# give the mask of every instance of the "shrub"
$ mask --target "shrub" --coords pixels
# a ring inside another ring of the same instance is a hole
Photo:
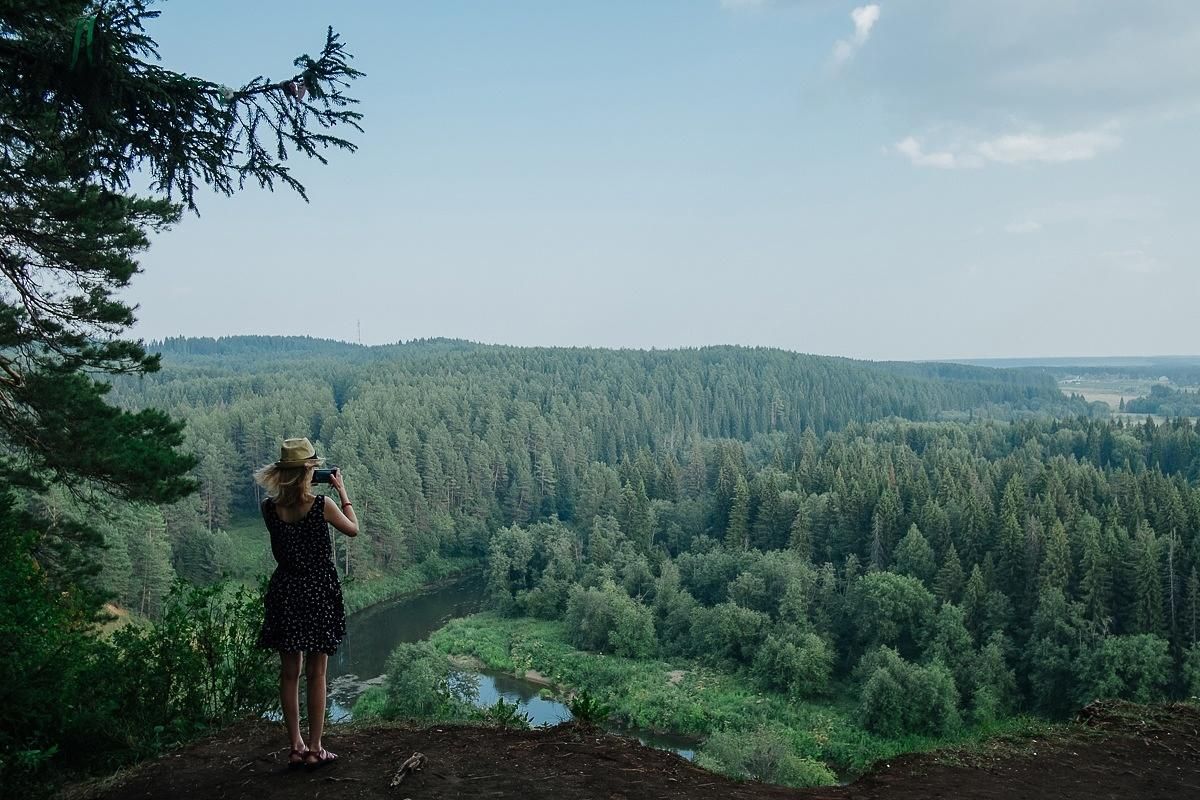
[[[880,648],[864,657],[858,672],[867,676],[860,697],[859,715],[861,724],[868,730],[885,736],[896,737],[912,733],[946,734],[958,727],[960,720],[957,704],[957,690],[949,670],[939,662],[924,666],[907,662],[890,648]]]
[[[742,780],[749,779],[800,787],[836,783],[836,776],[822,763],[799,755],[789,737],[780,731],[765,726],[749,731],[720,731],[709,737],[698,754],[696,761],[702,767]]]
[[[602,588],[585,589],[577,585],[572,587],[567,602],[565,620],[569,630],[572,643],[579,647],[595,651],[614,652],[618,655],[633,658],[646,658],[652,656],[657,648],[652,612],[629,596],[612,582],[606,582]]]
[[[755,656],[753,670],[764,688],[789,694],[795,697],[808,697],[828,691],[829,680],[833,665],[833,652],[827,643],[817,634],[795,631],[785,631],[780,635],[770,634]]]
[[[123,709],[136,709],[182,739],[195,732],[248,715],[260,715],[275,705],[278,688],[277,669],[274,655],[256,647],[263,614],[261,595],[242,586],[232,590],[224,583],[200,589],[177,583],[165,601],[162,617],[151,627],[125,626],[111,638],[119,653],[115,671],[119,676]]]
[[[574,719],[589,724],[598,724],[607,719],[612,712],[611,707],[602,703],[587,691],[583,690],[570,698],[567,705]]]
[[[399,644],[388,658],[384,686],[386,701],[378,712],[380,716],[410,719],[443,719],[466,718],[471,714],[475,687],[453,668],[447,656],[433,648],[428,642]]]
[[[97,637],[88,613],[75,605],[75,595],[50,592],[43,577],[22,552],[0,553],[0,632],[8,643],[4,659],[0,659],[0,682],[5,712],[0,727],[0,777],[6,789],[27,786],[48,790],[45,773],[106,768],[156,754],[239,717],[264,713],[276,704],[277,684],[272,655],[255,647],[263,607],[258,592],[219,585],[203,589],[177,584],[164,599],[161,619],[154,624],[128,624],[106,641]],[[42,634],[27,635],[32,623]]]
[[[481,709],[475,709],[471,714],[471,718],[496,727],[523,730],[529,730],[532,726],[532,718],[527,714],[520,711],[520,705],[516,702],[508,703],[500,696],[494,705]]]
[[[1092,649],[1081,656],[1081,686],[1078,699],[1085,704],[1095,699],[1125,699],[1140,703],[1149,703],[1164,696],[1172,667],[1169,643],[1164,639],[1150,634],[1106,636]]]

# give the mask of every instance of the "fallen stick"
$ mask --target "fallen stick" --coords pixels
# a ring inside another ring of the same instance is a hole
[[[407,775],[420,770],[424,765],[427,759],[425,755],[419,752],[416,752],[403,762],[392,779],[390,785],[392,787],[397,787]]]

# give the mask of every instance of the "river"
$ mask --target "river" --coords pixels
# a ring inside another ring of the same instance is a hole
[[[328,673],[331,681],[330,714],[335,721],[351,719],[354,701],[364,686],[380,682],[390,653],[399,643],[421,641],[453,619],[475,613],[481,609],[483,598],[483,581],[475,578],[449,584],[420,595],[375,605],[348,617],[347,634],[337,652],[329,660]],[[571,719],[571,712],[562,702],[541,696],[542,686],[510,675],[490,670],[466,673],[465,677],[475,683],[479,707],[492,706],[498,698],[517,703],[521,711],[529,716],[534,726],[557,724]],[[645,744],[674,752],[689,760],[694,757],[695,738],[608,726],[612,732],[637,738]]]

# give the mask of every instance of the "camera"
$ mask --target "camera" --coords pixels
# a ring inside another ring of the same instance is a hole
[[[312,484],[327,484],[331,483],[331,476],[338,472],[339,468],[335,466],[332,467],[316,469],[313,471]]]

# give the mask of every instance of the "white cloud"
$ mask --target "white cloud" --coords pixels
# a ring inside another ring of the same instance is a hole
[[[1030,219],[1019,222],[1010,223],[1004,226],[1005,232],[1018,235],[1036,233],[1042,229],[1042,224],[1035,220]]]
[[[895,145],[895,150],[906,157],[916,166],[951,169],[982,166],[982,160],[977,156],[969,154],[944,151],[926,152],[919,141],[915,137],[909,136],[899,142]]]
[[[1122,139],[1115,131],[1115,127],[1110,124],[1094,129],[1055,135],[1049,135],[1033,132],[1010,134],[948,146],[940,150],[926,151],[922,142],[913,136],[906,137],[894,146],[896,152],[906,157],[916,166],[950,169],[982,166],[987,163],[993,163],[1010,165],[1032,163],[1060,163],[1093,159],[1120,146]]]
[[[1057,136],[1048,136],[1029,133],[1002,136],[979,143],[978,148],[981,155],[990,161],[1009,164],[1015,164],[1033,161],[1037,162],[1056,163],[1092,159],[1104,152],[1114,149],[1121,144],[1121,138],[1107,128],[1089,131],[1083,131]]]
[[[857,68],[857,77],[874,92],[910,115],[943,120],[948,112],[972,125],[990,127],[1005,119],[1036,119],[1066,130],[1087,126],[1104,117],[1144,120],[1151,114],[1196,114],[1200,102],[1200,3],[1177,0],[1142,0],[1130,3],[1098,3],[1093,0],[889,0],[888,35],[870,43],[873,58]]]
[[[850,14],[855,26],[855,43],[860,44],[865,43],[870,34],[871,29],[878,20],[880,15],[880,7],[877,3],[855,8]]]
[[[840,40],[835,44],[832,56],[835,66],[843,64],[851,58],[868,40],[872,30],[880,16],[880,4],[870,4],[865,6],[857,7],[850,14],[854,27],[854,33],[851,38]]]

